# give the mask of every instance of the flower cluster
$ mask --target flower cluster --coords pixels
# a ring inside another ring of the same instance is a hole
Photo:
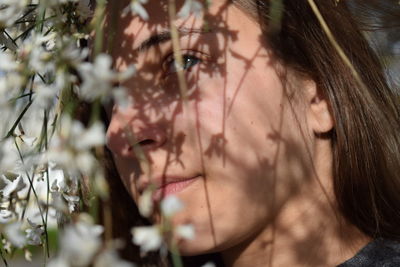
[[[121,107],[129,105],[133,101],[118,84],[135,75],[135,68],[129,65],[124,72],[114,71],[112,58],[93,49],[91,44],[100,43],[92,33],[102,22],[104,13],[95,11],[91,0],[1,0],[0,6],[0,111],[2,121],[0,127],[0,233],[3,251],[1,260],[7,262],[16,250],[22,250],[27,260],[44,257],[49,266],[132,266],[132,264],[121,260],[116,252],[120,245],[116,240],[103,241],[104,227],[95,224],[97,213],[82,213],[82,207],[87,207],[90,212],[94,197],[107,198],[108,190],[100,160],[105,140],[105,128],[100,118],[99,106],[111,100]],[[184,207],[175,197],[168,197],[162,201],[160,210],[165,218],[162,224],[132,229],[133,242],[141,247],[143,252],[166,248],[165,236],[172,234],[178,238],[194,239],[194,229],[189,225],[172,226],[169,220]],[[132,0],[125,10],[148,20],[148,14],[145,8],[148,0]],[[184,17],[192,13],[199,14],[203,7],[197,0],[186,0],[177,16]],[[153,212],[152,191],[144,194],[138,205],[143,215],[148,218]],[[53,253],[54,242],[49,235],[50,230],[58,232],[58,251]],[[31,253],[33,246],[41,247],[45,257],[35,255]],[[105,1],[97,1],[99,9]],[[82,106],[89,107],[82,112]]]

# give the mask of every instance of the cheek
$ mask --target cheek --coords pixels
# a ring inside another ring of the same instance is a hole
[[[307,157],[305,142],[299,129],[298,117],[301,117],[301,112],[295,115],[285,95],[283,85],[272,70],[268,76],[250,72],[242,82],[241,87],[225,85],[223,81],[214,80],[209,82],[206,91],[201,91],[201,100],[198,104],[199,135],[202,146],[202,159],[207,182],[190,196],[183,196],[189,213],[183,213],[178,219],[182,221],[189,221],[195,225],[198,233],[195,243],[184,243],[183,248],[188,254],[213,248],[220,250],[239,243],[268,225],[284,205],[294,194],[308,176],[308,163],[304,161]],[[232,85],[239,84],[237,77],[231,77]]]

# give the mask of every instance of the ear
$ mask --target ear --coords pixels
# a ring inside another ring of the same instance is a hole
[[[307,120],[310,128],[314,133],[320,135],[329,132],[334,126],[334,122],[332,114],[330,108],[329,103],[324,95],[320,91],[317,87],[316,83],[312,80],[306,81],[307,102],[308,116]]]

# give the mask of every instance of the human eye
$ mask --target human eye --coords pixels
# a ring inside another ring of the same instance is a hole
[[[177,62],[176,62],[174,54],[169,55],[166,59],[163,64],[163,68],[166,76],[177,72],[180,68],[185,71],[189,70],[196,65],[202,62],[202,59],[192,53],[186,53],[182,54],[182,67],[178,66]]]

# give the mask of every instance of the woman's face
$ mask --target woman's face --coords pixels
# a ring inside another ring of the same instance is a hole
[[[154,199],[173,193],[184,203],[185,209],[173,218],[175,224],[190,223],[195,227],[196,237],[194,241],[181,241],[180,247],[183,254],[191,255],[224,250],[254,238],[262,231],[271,226],[274,219],[302,186],[306,186],[310,180],[313,134],[308,119],[307,97],[301,92],[306,90],[306,81],[296,78],[293,73],[281,68],[265,42],[260,27],[241,10],[223,0],[215,0],[205,16],[178,19],[174,22],[180,32],[180,52],[183,56],[188,99],[183,101],[174,63],[173,48],[168,23],[168,12],[164,1],[153,1],[145,6],[150,16],[147,22],[137,17],[125,16],[114,29],[116,33],[112,52],[117,69],[123,70],[132,64],[136,64],[137,74],[123,84],[133,101],[128,107],[114,106],[108,132],[108,146],[112,152],[121,178],[133,198],[137,199],[150,183],[157,188]],[[139,144],[146,160],[134,153],[134,144]],[[155,215],[154,220],[159,220],[159,216]]]

